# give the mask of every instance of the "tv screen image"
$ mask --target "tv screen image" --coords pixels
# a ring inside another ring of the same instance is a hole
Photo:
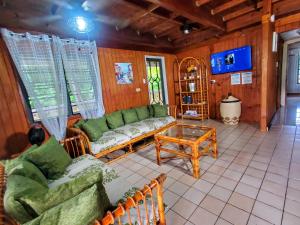
[[[212,54],[211,57],[211,68],[212,74],[220,74],[239,71],[246,70],[251,70],[252,68],[251,50],[251,46],[244,46],[242,47],[233,49],[222,52]]]

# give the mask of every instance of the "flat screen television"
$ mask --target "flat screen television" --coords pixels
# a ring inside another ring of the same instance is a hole
[[[212,54],[211,57],[211,68],[212,74],[220,74],[239,71],[246,70],[251,70],[252,68],[251,50],[251,46],[244,46],[242,47],[233,49],[217,53]]]

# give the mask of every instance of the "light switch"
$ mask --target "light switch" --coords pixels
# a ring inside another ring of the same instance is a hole
[[[140,88],[136,88],[136,92],[140,92],[142,90]]]
[[[144,77],[143,82],[145,85],[146,83],[146,79]]]

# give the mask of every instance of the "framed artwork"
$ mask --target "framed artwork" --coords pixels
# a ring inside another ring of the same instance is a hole
[[[130,63],[115,63],[115,75],[117,80],[117,84],[131,84],[133,81],[133,77],[132,64]]]

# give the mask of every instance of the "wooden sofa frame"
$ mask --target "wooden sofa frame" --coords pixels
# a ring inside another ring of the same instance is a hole
[[[157,225],[166,225],[164,209],[163,194],[163,185],[166,179],[166,174],[162,174],[155,179],[154,179],[147,185],[145,185],[143,189],[136,191],[133,197],[128,197],[124,203],[118,205],[112,212],[110,211],[106,212],[105,216],[100,220],[95,221],[94,225],[111,225],[116,223],[122,225],[121,221],[121,217],[127,216],[129,223],[129,225],[133,225],[130,213],[131,209],[137,211],[138,219],[139,224],[144,224],[140,216],[140,208],[143,207],[145,208],[146,215],[146,224],[149,225],[151,221]],[[6,178],[5,171],[4,167],[0,164],[0,225],[19,225],[17,222],[7,215],[5,214],[3,197],[5,192],[6,184]],[[83,146],[82,139],[81,135],[76,137],[68,138],[60,143],[65,147],[66,151],[74,157],[80,156],[84,150],[80,150]],[[154,212],[158,212],[158,218],[155,213],[153,214],[153,218],[150,218],[149,210],[146,204],[138,204],[142,200],[151,202],[151,207]],[[154,203],[154,191],[156,193],[157,209]]]
[[[177,122],[175,120],[174,122],[155,130],[139,136],[130,140],[130,141],[117,145],[114,146],[105,150],[104,150],[97,154],[93,154],[92,151],[91,145],[89,139],[85,133],[81,130],[77,128],[72,127],[68,127],[67,130],[67,137],[72,137],[80,135],[82,138],[82,143],[84,147],[86,153],[90,154],[96,157],[97,158],[103,157],[113,152],[124,148],[128,148],[129,149],[128,153],[125,154],[119,157],[116,158],[119,159],[133,152],[133,144],[134,144],[146,138],[153,136],[157,133],[160,132],[165,129],[172,126]],[[173,105],[172,106],[168,106],[168,116],[173,116],[176,120],[177,111],[176,113],[177,107]],[[108,162],[112,162],[115,160],[111,160]]]

